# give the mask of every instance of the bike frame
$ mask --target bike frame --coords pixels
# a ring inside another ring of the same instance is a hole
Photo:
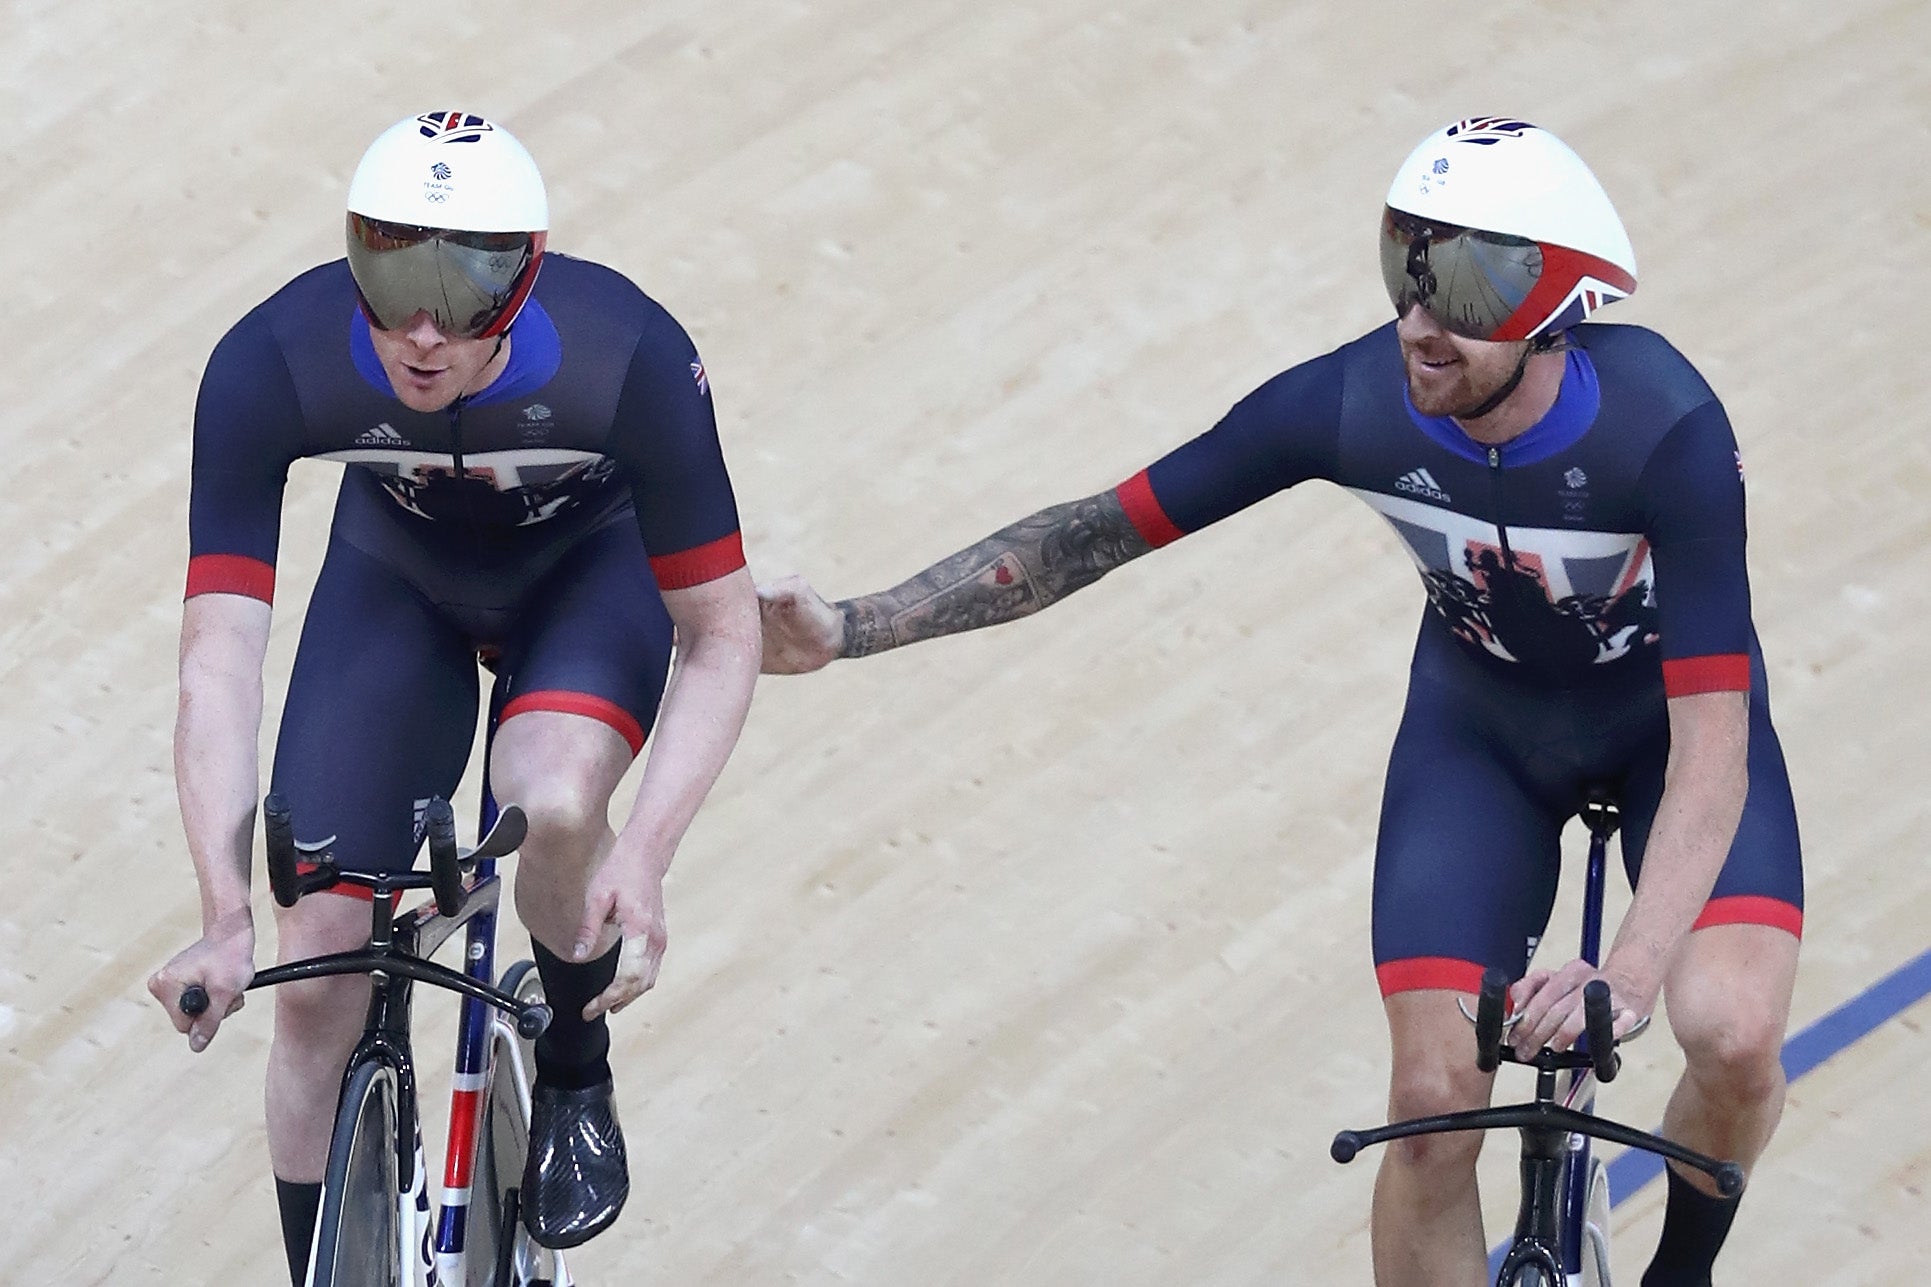
[[[1647,1151],[1709,1174],[1726,1196],[1741,1192],[1745,1175],[1736,1164],[1712,1159],[1655,1135],[1595,1116],[1593,1092],[1601,1053],[1601,1078],[1613,1078],[1616,1067],[1614,1052],[1591,1052],[1586,1035],[1571,1051],[1540,1050],[1533,1058],[1515,1058],[1506,1045],[1488,1045],[1480,1067],[1493,1068],[1497,1059],[1524,1064],[1537,1070],[1537,1090],[1534,1102],[1429,1116],[1336,1135],[1329,1152],[1337,1162],[1350,1162],[1363,1147],[1402,1138],[1451,1132],[1514,1128],[1520,1132],[1522,1195],[1515,1232],[1498,1267],[1494,1282],[1507,1285],[1522,1268],[1534,1266],[1556,1281],[1578,1282],[1582,1273],[1593,1137]],[[1582,956],[1593,965],[1598,963],[1609,838],[1620,822],[1612,802],[1593,794],[1579,812],[1592,833],[1583,913]],[[1503,971],[1491,970],[1484,980],[1482,1014],[1476,1015],[1478,1042],[1498,1043],[1502,1031]],[[1589,1001],[1591,1022],[1609,1043],[1608,987],[1598,981],[1588,986],[1601,992]]]
[[[524,1067],[513,1029],[491,1005],[466,993],[460,1003],[440,1206],[434,1232],[431,1282],[466,1282],[469,1220],[478,1151],[484,1146],[483,1133],[488,1129],[486,1096],[493,1077],[507,1074],[516,1080],[518,1093],[527,1102],[534,1070]],[[488,986],[495,980],[495,936],[501,885],[494,858],[479,858],[473,870],[476,888],[488,883],[499,891],[487,910],[468,920],[464,958],[466,976]],[[491,689],[484,743],[478,836],[488,835],[500,812],[489,784],[493,741],[508,691],[500,671]],[[556,1253],[552,1281],[556,1287],[570,1287],[572,1281],[560,1253]],[[508,1068],[496,1067],[498,1051],[509,1051]]]
[[[402,1263],[413,1264],[429,1287],[466,1282],[471,1185],[488,1120],[486,1097],[493,1072],[510,1075],[526,1099],[534,1070],[523,1067],[515,1022],[502,1016],[495,983],[495,932],[502,887],[494,856],[478,855],[455,915],[442,916],[433,900],[396,919],[395,910],[403,891],[430,883],[417,872],[389,878],[343,875],[348,882],[370,889],[373,929],[368,947],[263,969],[250,984],[251,990],[300,979],[357,973],[369,975],[372,991],[365,1030],[344,1068],[343,1087],[360,1066],[373,1061],[390,1070],[396,1081],[397,1225]],[[461,1001],[440,1209],[431,1216],[410,1034],[412,990],[415,981],[433,982],[459,994]],[[489,753],[505,695],[501,678],[492,689],[486,734],[479,836],[489,836],[500,810],[488,787]],[[467,934],[462,973],[427,959],[460,928]],[[558,1287],[572,1284],[560,1254],[555,1254],[552,1282]],[[509,1051],[508,1067],[496,1068],[498,1050]]]
[[[458,974],[427,959],[461,927],[474,934],[474,922],[483,917],[493,924],[501,883],[494,875],[471,886],[455,916],[442,916],[432,901],[396,920],[393,912],[403,888],[378,877],[369,883],[373,907],[370,946],[261,970],[250,984],[251,989],[271,987],[288,981],[365,972],[372,983],[366,1026],[344,1069],[344,1087],[359,1066],[373,1061],[392,1071],[397,1088],[397,1226],[402,1260],[419,1266],[431,1287],[440,1280],[428,1233],[429,1208],[410,1034],[413,984],[418,980],[437,982],[463,994],[465,1004],[487,1009],[488,983]]]
[[[497,1049],[491,1007],[467,995],[461,1001],[446,1145],[442,1195],[434,1242],[436,1268],[450,1282],[464,1282],[468,1220],[477,1151],[482,1145],[484,1102]],[[495,907],[486,915],[470,920],[465,944],[465,973],[486,984],[495,980]],[[483,759],[483,775],[478,834],[484,836],[495,823],[498,810],[489,786],[490,752],[505,694],[500,676],[491,691]],[[478,860],[475,881],[500,883],[494,858]]]
[[[1591,797],[1579,814],[1591,833],[1585,872],[1584,903],[1580,937],[1580,957],[1593,967],[1601,964],[1601,943],[1605,898],[1608,841],[1620,825],[1619,813],[1603,799]],[[1591,1178],[1592,1139],[1587,1134],[1571,1134],[1563,1184],[1563,1208],[1561,1224],[1562,1267],[1565,1274],[1574,1277],[1582,1272],[1582,1258],[1587,1252],[1584,1233]],[[1595,1081],[1592,1070],[1571,1071],[1563,1102],[1593,1116],[1595,1108]],[[1578,1049],[1589,1051],[1589,1038],[1586,1033],[1578,1040]]]
[[[1501,1283],[1525,1263],[1540,1263],[1561,1273],[1565,1282],[1579,1282],[1587,1249],[1584,1231],[1591,1176],[1592,1136],[1554,1126],[1523,1126],[1522,1195],[1514,1234],[1498,1268],[1496,1282]],[[1600,964],[1602,919],[1604,915],[1608,841],[1621,822],[1614,806],[1593,796],[1579,812],[1591,835],[1586,865],[1579,957],[1593,967]],[[1592,1066],[1538,1069],[1538,1101],[1552,1099],[1580,1114],[1594,1117],[1596,1080]],[[1588,1054],[1590,1040],[1585,1032],[1575,1043],[1578,1053]]]

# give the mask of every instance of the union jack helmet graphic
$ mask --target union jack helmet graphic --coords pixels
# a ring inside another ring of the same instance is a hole
[[[478,115],[460,112],[432,112],[403,120],[382,133],[364,154],[351,180],[347,204],[348,261],[365,316],[383,330],[404,327],[425,310],[447,334],[468,339],[506,332],[534,284],[547,237],[549,208],[542,177],[529,153],[507,130]]]
[[[1380,255],[1384,280],[1398,315],[1418,304],[1450,331],[1477,340],[1534,340],[1578,324],[1600,306],[1633,293],[1637,283],[1635,257],[1626,232],[1606,192],[1580,157],[1549,131],[1505,116],[1463,119],[1430,135],[1402,162],[1388,193],[1381,226]]]

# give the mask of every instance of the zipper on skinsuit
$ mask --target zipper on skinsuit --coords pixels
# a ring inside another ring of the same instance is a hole
[[[480,550],[482,543],[482,526],[476,516],[467,477],[461,438],[461,414],[471,395],[464,393],[455,398],[448,407],[453,465],[458,496],[473,540]],[[500,353],[507,337],[506,333],[498,335],[490,362]]]
[[[461,433],[461,414],[465,399],[459,397],[450,406],[448,412],[450,428],[455,491],[473,542],[480,549],[482,541],[481,526],[477,519],[466,472]]]
[[[1497,531],[1505,569],[1513,569],[1516,565],[1503,518],[1500,500],[1501,476],[1501,450],[1499,446],[1490,446],[1486,449],[1489,468],[1491,516]]]
[[[450,429],[454,476],[458,482],[464,480],[465,474],[460,424],[461,408],[461,398],[451,404],[447,412]]]

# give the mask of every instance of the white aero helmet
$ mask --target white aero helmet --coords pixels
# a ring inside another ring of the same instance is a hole
[[[395,330],[426,310],[445,333],[469,339],[501,334],[509,328],[535,281],[547,236],[549,210],[542,178],[531,156],[507,130],[476,114],[436,111],[401,121],[381,134],[365,152],[351,180],[347,204],[347,257],[363,311],[375,327]]]
[[[1498,116],[1464,119],[1430,135],[1404,160],[1389,190],[1381,228],[1380,256],[1384,280],[1398,315],[1417,303],[1448,330],[1476,340],[1535,340],[1575,325],[1603,305],[1635,291],[1636,265],[1629,239],[1606,193],[1584,162],[1552,133],[1522,121]]]

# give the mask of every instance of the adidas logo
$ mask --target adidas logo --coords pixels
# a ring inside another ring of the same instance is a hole
[[[1425,498],[1442,503],[1450,503],[1450,496],[1442,490],[1426,469],[1415,469],[1397,480],[1394,485],[1396,490]]]
[[[361,446],[382,446],[395,447],[408,445],[408,440],[389,424],[385,422],[361,433],[354,442]]]

